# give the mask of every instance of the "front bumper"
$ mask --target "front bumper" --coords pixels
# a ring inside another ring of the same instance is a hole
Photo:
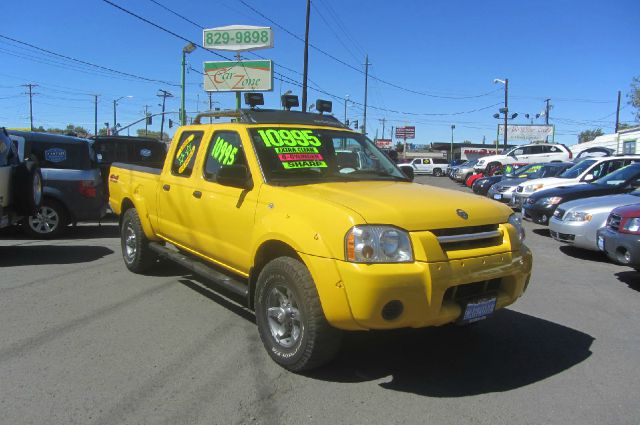
[[[492,186],[487,193],[487,196],[490,198],[503,203],[511,204],[513,198],[514,192],[512,189],[502,192],[500,192],[496,190]]]
[[[491,289],[491,295],[496,296],[496,309],[502,308],[516,301],[524,292],[531,276],[532,256],[526,245],[521,245],[520,250],[491,255],[437,262],[416,261],[412,263],[396,264],[360,264],[303,255],[303,259],[309,267],[316,284],[326,318],[332,326],[347,330],[390,329],[409,327],[415,328],[441,325],[457,321],[463,312],[464,294],[472,293],[479,298],[483,290]],[[390,320],[383,317],[383,309],[391,302],[401,302],[402,314]]]
[[[557,205],[541,204],[531,204],[525,203],[521,209],[523,219],[527,220],[532,221],[539,224],[548,224],[549,219],[552,217]]]
[[[616,232],[606,227],[597,231],[597,239],[602,239],[604,251],[610,259],[617,263],[640,269],[640,236],[629,234]]]
[[[553,216],[549,222],[549,228],[551,237],[557,241],[577,247],[594,251],[598,251],[596,236],[596,232],[604,224],[599,221],[594,220],[590,221],[563,221]]]

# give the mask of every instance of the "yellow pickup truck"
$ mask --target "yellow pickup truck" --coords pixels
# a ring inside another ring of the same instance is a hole
[[[218,284],[220,291],[239,299],[254,310],[259,333],[269,355],[279,364],[292,371],[308,370],[329,361],[338,351],[343,331],[436,326],[455,322],[468,323],[482,319],[520,298],[530,281],[532,259],[519,218],[505,205],[473,195],[415,183],[365,136],[350,130],[330,115],[289,111],[247,109],[200,114],[192,125],[180,127],[175,134],[162,170],[114,163],[109,172],[110,206],[120,217],[122,251],[125,264],[134,273],[144,273],[160,258],[173,260]],[[233,117],[229,123],[201,123],[201,118],[211,115]]]

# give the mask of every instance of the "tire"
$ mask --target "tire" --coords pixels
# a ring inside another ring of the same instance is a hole
[[[13,197],[16,211],[19,215],[26,216],[35,214],[41,206],[42,200],[42,193],[43,181],[41,172],[36,163],[30,161],[16,166],[13,177],[14,181],[13,188]]]
[[[64,206],[59,202],[50,198],[45,198],[35,214],[25,218],[23,222],[24,231],[31,237],[43,239],[53,239],[62,235],[66,230],[68,223],[68,215]]]
[[[334,358],[340,347],[342,332],[330,326],[324,315],[316,288],[308,269],[298,260],[288,257],[280,257],[269,262],[261,272],[257,280],[256,291],[255,313],[260,337],[267,352],[276,363],[293,372],[301,372],[318,367]]]
[[[157,256],[149,247],[149,242],[144,233],[136,208],[130,208],[124,213],[120,229],[121,237],[121,246],[124,263],[131,272],[139,274],[149,270],[157,260]]]
[[[443,174],[442,170],[439,168],[435,168],[433,172],[434,176],[437,177],[441,177]]]

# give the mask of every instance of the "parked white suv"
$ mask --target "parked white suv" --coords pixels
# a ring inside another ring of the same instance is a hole
[[[411,165],[414,169],[414,174],[432,174],[438,177],[447,174],[448,169],[449,165],[446,159],[438,158],[416,158],[411,161]]]
[[[579,162],[556,177],[543,178],[530,181],[526,181],[520,184],[516,187],[514,195],[511,200],[511,206],[516,207],[521,207],[525,199],[537,191],[560,186],[569,186],[591,182],[623,167],[632,163],[640,162],[640,155],[628,155],[626,156],[615,156],[595,158],[588,158]]]
[[[478,172],[483,171],[490,165],[495,164],[499,164],[503,165],[519,163],[527,164],[553,162],[557,161],[562,162],[570,160],[573,156],[570,150],[564,144],[556,144],[541,143],[537,144],[522,145],[515,147],[503,154],[481,157],[473,168]]]

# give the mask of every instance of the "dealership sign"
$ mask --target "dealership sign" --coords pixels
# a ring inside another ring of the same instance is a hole
[[[395,131],[395,137],[399,139],[414,139],[415,137],[415,127],[413,126],[405,126],[403,127],[397,127]]]
[[[509,140],[543,140],[548,137],[552,137],[554,130],[552,125],[508,125],[507,130],[507,136]],[[504,135],[504,125],[500,124],[498,130],[498,135]]]
[[[385,149],[393,147],[392,146],[392,140],[390,139],[376,139],[375,143],[377,147]]]
[[[265,27],[242,25],[232,25],[228,26],[203,30],[203,47],[210,50],[241,51],[248,51],[273,47],[273,33],[271,27]]]
[[[273,87],[273,69],[271,60],[253,60],[251,61],[220,61],[204,62],[204,85],[205,91],[220,92],[243,91],[270,91]]]

